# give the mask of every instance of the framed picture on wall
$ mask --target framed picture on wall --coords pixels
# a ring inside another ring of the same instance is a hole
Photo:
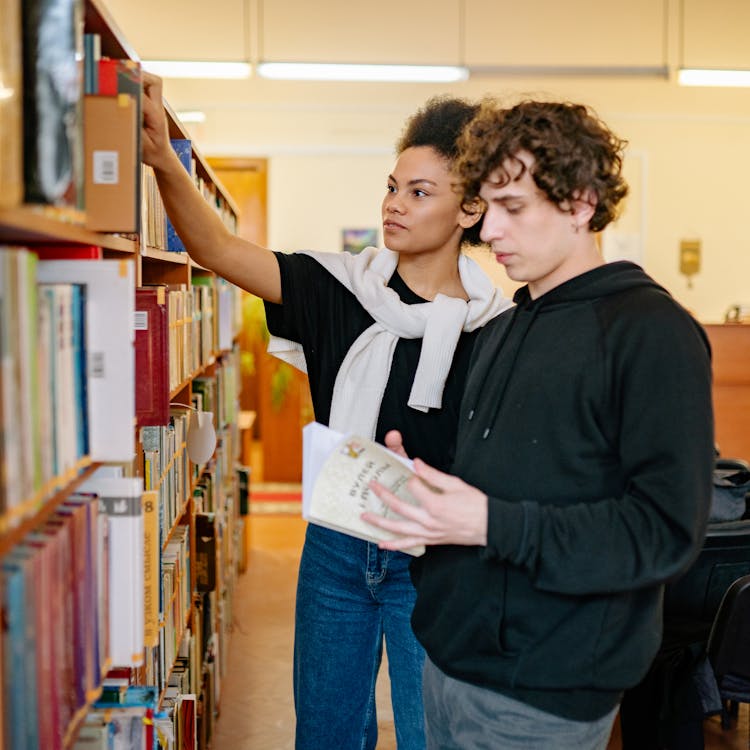
[[[377,246],[378,236],[378,230],[375,228],[344,228],[342,231],[342,251],[357,254],[369,246]]]

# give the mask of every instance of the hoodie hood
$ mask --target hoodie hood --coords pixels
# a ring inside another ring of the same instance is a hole
[[[549,307],[554,305],[591,300],[604,296],[615,294],[638,287],[649,286],[667,292],[644,272],[640,266],[628,261],[616,261],[599,266],[572,279],[554,288],[536,299],[532,300],[527,286],[519,288],[514,295],[513,300],[518,305],[534,305]]]
[[[484,347],[478,343],[475,365],[478,371],[478,388],[472,388],[466,417],[470,422],[477,414],[477,401],[485,395],[488,378],[492,375],[491,394],[491,407],[482,409],[482,419],[486,421],[481,434],[483,440],[488,437],[495,422],[508,385],[512,378],[517,359],[521,355],[526,338],[532,331],[538,316],[558,312],[567,307],[585,304],[595,305],[600,300],[639,288],[649,288],[670,297],[668,292],[647,275],[640,266],[628,261],[617,261],[600,266],[573,278],[535,299],[531,298],[528,286],[520,287],[512,297],[517,306],[500,316],[497,323],[504,328]],[[502,354],[504,364],[499,374],[493,366]]]

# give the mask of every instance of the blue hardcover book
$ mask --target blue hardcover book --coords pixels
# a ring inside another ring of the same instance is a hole
[[[34,601],[34,582],[30,573],[31,550],[19,547],[10,552],[2,563],[2,573],[4,585],[3,604],[7,626],[4,644],[4,692],[8,705],[8,721],[11,747],[15,750],[36,750],[39,745],[37,714],[38,704],[37,698],[36,629]]]
[[[23,571],[8,559],[2,564],[3,594],[2,606],[5,613],[5,632],[3,636],[4,667],[3,680],[3,688],[6,716],[6,726],[11,747],[25,750],[27,746],[24,725],[26,715],[26,691],[18,688],[17,680],[13,676],[24,674],[25,639],[25,600]]]
[[[181,162],[189,174],[192,174],[192,142],[188,139],[171,139],[172,146]],[[168,251],[179,252],[186,252],[186,248],[177,233],[169,218],[167,218],[167,247]]]
[[[86,306],[85,285],[79,284],[72,284],[72,317],[75,406],[77,446],[76,453],[78,460],[88,454],[88,409],[86,359],[87,355],[85,331],[86,319]]]
[[[95,33],[85,33],[83,38],[84,40],[84,94],[96,95],[99,91],[99,62],[101,58],[101,38],[99,34]]]

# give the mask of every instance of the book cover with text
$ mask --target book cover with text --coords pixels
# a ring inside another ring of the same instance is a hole
[[[373,479],[378,481],[401,499],[415,505],[419,503],[405,485],[414,474],[410,461],[399,456],[372,440],[354,435],[339,433],[314,421],[303,428],[303,487],[302,516],[308,521],[355,537],[374,542],[394,538],[394,534],[364,522],[360,516],[366,511],[386,517],[400,517],[382,502],[368,486]],[[421,555],[424,551],[424,546],[407,550],[408,554]]]

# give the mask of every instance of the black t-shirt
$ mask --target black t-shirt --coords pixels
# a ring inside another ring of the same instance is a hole
[[[304,349],[316,421],[327,425],[336,375],[351,345],[374,321],[351,292],[309,255],[276,253],[281,273],[282,305],[265,302],[268,328],[272,334],[300,343]],[[392,364],[379,415],[375,439],[382,444],[386,431],[397,428],[402,434],[405,448],[409,457],[419,457],[442,471],[449,468],[454,457],[458,414],[473,344],[478,331],[461,334],[444,390],[441,409],[431,409],[426,413],[410,408],[407,404],[420,354],[422,339],[399,339],[395,348]],[[388,284],[407,305],[426,301],[410,290],[395,271]]]

